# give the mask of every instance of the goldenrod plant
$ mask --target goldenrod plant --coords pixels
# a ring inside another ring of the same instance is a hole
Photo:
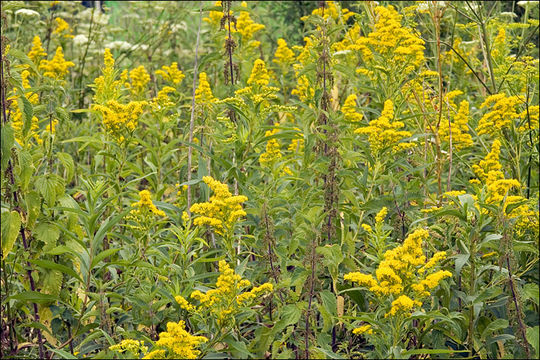
[[[106,1],[94,8],[94,2],[4,1],[1,6],[0,139],[1,246],[0,261],[0,358],[412,358],[537,358],[539,354],[539,105],[539,2],[419,1],[209,1]]]

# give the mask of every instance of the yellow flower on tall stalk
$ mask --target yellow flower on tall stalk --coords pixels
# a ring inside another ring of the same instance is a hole
[[[132,101],[125,105],[115,100],[108,100],[105,105],[96,104],[92,104],[92,109],[100,112],[103,118],[103,124],[106,130],[121,143],[124,139],[126,132],[130,133],[136,129],[140,115],[144,112],[144,106],[148,104],[146,101]]]
[[[256,23],[251,19],[249,12],[245,11],[241,11],[239,16],[236,20],[235,26],[237,31],[242,35],[242,39],[245,43],[252,39],[253,35],[257,32],[265,28],[265,25]],[[259,42],[257,42],[254,46],[258,46]],[[247,5],[243,7],[247,7]]]
[[[268,140],[266,146],[266,151],[260,155],[259,160],[261,166],[268,166],[272,164],[276,161],[280,159],[282,156],[280,149],[280,145],[277,139],[273,138]],[[274,135],[280,130],[276,127],[274,129],[266,131],[265,137],[269,137]],[[279,126],[277,123],[276,126]]]
[[[261,59],[257,59],[254,63],[250,76],[247,82],[248,85],[255,84],[260,86],[264,86],[268,85],[270,77],[269,77],[265,62]]]
[[[216,180],[209,176],[204,176],[203,180],[210,188],[214,193],[210,198],[208,202],[198,203],[191,205],[190,212],[201,215],[193,220],[194,225],[200,226],[205,225],[210,225],[219,234],[223,235],[233,230],[234,226],[239,219],[247,215],[243,209],[241,204],[249,199],[244,195],[233,196],[228,189],[227,185]]]
[[[199,73],[199,83],[197,88],[195,92],[195,100],[197,104],[209,104],[215,102],[217,99],[213,95],[210,85],[207,78],[207,74],[204,72]]]
[[[235,272],[226,261],[222,260],[219,263],[219,270],[220,274],[216,282],[214,289],[211,289],[204,293],[198,290],[191,293],[190,298],[199,302],[198,306],[190,304],[187,299],[181,296],[176,296],[176,300],[180,307],[190,312],[198,313],[200,315],[210,314],[210,318],[215,319],[219,326],[231,325],[231,322],[235,320],[235,315],[244,307],[248,306],[255,300],[263,295],[273,291],[273,285],[270,283],[265,283],[255,287],[248,291],[244,289],[251,286],[251,282],[237,274]]]
[[[513,189],[519,189],[523,186],[517,179],[506,179],[502,170],[503,168],[499,160],[501,149],[501,143],[498,139],[494,139],[491,150],[479,164],[475,164],[471,167],[478,178],[470,180],[471,183],[476,183],[486,185],[488,196],[486,202],[492,204],[501,204],[504,213],[508,205],[521,202],[527,200],[519,195],[512,195],[508,193]],[[538,212],[525,203],[512,210],[507,216],[511,219],[516,219],[516,229],[520,232],[532,229],[537,229],[538,225]]]
[[[207,17],[203,18],[203,21],[207,22],[213,25],[214,26],[219,26],[223,17],[223,12],[221,11],[210,11],[209,13],[209,17]],[[214,4],[215,7],[222,7],[222,2],[217,0]]]
[[[72,34],[73,31],[65,20],[59,17],[57,17],[56,19],[55,17],[56,26],[54,30],[53,29],[53,34],[63,35],[63,36],[67,38],[71,38],[75,37]]]
[[[33,39],[32,44],[31,50],[29,51],[28,56],[35,64],[39,64],[40,61],[42,57],[47,56],[47,54],[42,46],[42,44],[39,36],[35,35]]]
[[[171,82],[175,85],[179,85],[185,76],[182,71],[178,69],[178,65],[177,62],[173,62],[170,66],[162,66],[162,69],[155,72],[156,75],[158,75],[162,76],[164,80]]]
[[[469,103],[464,99],[460,104],[457,112],[453,117],[453,122],[450,123],[450,128],[447,119],[441,121],[439,129],[439,136],[441,137],[442,141],[448,144],[450,143],[450,132],[451,130],[452,146],[457,150],[473,145],[473,141],[471,136],[469,133],[468,121],[469,115]]]
[[[20,145],[24,145],[27,140],[31,137],[39,144],[42,144],[42,140],[38,133],[39,131],[39,120],[36,116],[32,116],[30,128],[26,137],[23,131],[24,123],[23,118],[23,114],[19,106],[19,102],[16,100],[21,96],[15,89],[15,94],[8,99],[12,101],[10,106],[11,112],[10,121],[11,119],[11,125],[14,131],[14,135],[15,139]],[[30,72],[26,69],[21,72],[22,88],[27,89],[31,88],[29,80]],[[39,101],[39,95],[31,91],[27,91],[22,95],[26,97],[31,104],[37,105]]]
[[[131,210],[131,214],[135,215],[138,214],[146,214],[151,213],[157,216],[164,217],[167,215],[163,211],[158,209],[153,203],[151,199],[151,194],[149,190],[143,190],[139,192],[140,201],[130,204],[137,209]]]
[[[278,46],[274,55],[274,59],[272,61],[278,64],[287,66],[293,63],[295,59],[294,52],[287,46],[287,42],[283,39],[281,38],[277,40],[277,42]]]
[[[399,313],[408,314],[413,308],[423,305],[420,300],[430,295],[429,290],[436,288],[444,278],[453,276],[450,272],[445,270],[434,271],[435,266],[446,257],[446,252],[438,252],[426,263],[426,257],[423,253],[422,242],[428,238],[429,232],[423,229],[416,229],[404,240],[403,244],[384,253],[384,258],[379,264],[375,272],[375,276],[358,272],[349,273],[344,276],[344,280],[349,280],[367,288],[378,297],[378,302],[383,303],[386,298],[394,299],[386,316],[393,316]]]
[[[132,94],[139,96],[143,96],[147,85],[150,80],[150,76],[143,65],[139,65],[141,66],[135,68],[129,72],[129,75],[131,82],[130,86]]]
[[[128,74],[127,69],[123,72],[120,80],[116,80],[115,61],[113,56],[109,48],[105,48],[104,53],[104,67],[101,69],[102,75],[96,78],[91,86],[94,88],[95,95],[94,93],[93,99],[95,103],[104,105],[107,101],[114,100],[118,100],[120,96],[120,85],[126,82]]]
[[[192,335],[186,331],[184,321],[180,320],[178,323],[172,322],[167,322],[167,331],[159,333],[159,339],[155,345],[158,349],[154,350],[143,357],[143,359],[195,359],[202,353],[197,348],[203,343],[208,342],[207,338],[203,336],[196,336]]]
[[[363,116],[363,115],[357,112],[356,109],[356,102],[357,98],[356,94],[350,94],[346,99],[343,106],[342,105],[341,111],[344,115],[345,120],[352,122],[357,122],[362,120]]]
[[[482,116],[476,129],[478,135],[487,134],[494,136],[499,136],[501,131],[506,128],[508,128],[513,121],[519,118],[520,114],[516,110],[516,106],[523,103],[524,101],[523,97],[519,96],[511,96],[507,97],[505,93],[500,93],[489,96],[481,105],[480,108],[490,107],[491,111]]]
[[[393,102],[390,100],[385,101],[383,110],[379,118],[369,122],[369,126],[356,129],[353,133],[364,135],[368,135],[371,150],[375,153],[379,153],[385,148],[391,146],[394,152],[415,146],[411,143],[398,143],[401,139],[412,136],[409,131],[400,131],[399,129],[404,128],[404,123],[399,121],[393,121],[394,115]]]
[[[175,105],[175,103],[171,101],[170,97],[167,95],[170,93],[176,92],[175,88],[168,86],[166,86],[158,92],[157,97],[153,98],[151,104],[152,107],[154,111],[157,111],[165,109]]]
[[[62,80],[69,72],[69,67],[76,66],[73,62],[65,60],[63,51],[60,45],[56,50],[55,55],[52,60],[41,60],[39,67],[40,70],[44,70],[43,76],[51,77],[58,80]]]

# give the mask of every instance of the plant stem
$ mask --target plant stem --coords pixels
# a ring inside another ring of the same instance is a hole
[[[190,217],[191,215],[190,209],[191,205],[191,186],[190,182],[191,178],[192,152],[192,148],[191,144],[193,141],[194,124],[195,114],[195,93],[197,85],[198,61],[198,52],[200,36],[200,32],[202,15],[202,1],[200,2],[199,17],[199,23],[198,27],[196,44],[195,55],[194,67],[193,80],[192,99],[191,110],[190,125],[189,134],[188,157],[187,162],[187,179],[188,183],[187,196],[187,212]]]

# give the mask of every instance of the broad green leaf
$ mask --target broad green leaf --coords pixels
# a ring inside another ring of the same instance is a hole
[[[539,305],[539,293],[540,293],[538,284],[530,283],[524,285],[522,291],[524,300],[528,299],[532,300],[535,304]]]
[[[539,350],[540,346],[539,344],[540,340],[540,336],[539,331],[540,327],[538,325],[534,327],[528,327],[526,330],[526,334],[527,342],[529,342],[533,347],[537,356],[540,354]]]
[[[27,214],[26,219],[26,229],[32,230],[40,213],[41,198],[38,193],[34,191],[30,191],[25,195],[26,209]]]
[[[2,254],[2,261],[6,258],[11,251],[18,236],[20,230],[21,224],[21,219],[20,214],[16,211],[3,211],[1,218],[1,233],[2,237],[1,242]]]
[[[58,158],[64,167],[66,171],[66,175],[65,177],[66,183],[69,183],[73,177],[75,170],[75,165],[71,155],[68,154],[63,152],[57,152],[56,154]]]
[[[39,223],[34,230],[34,235],[36,239],[41,241],[45,243],[45,247],[44,250],[47,251],[52,248],[56,246],[56,243],[60,235],[60,230],[56,225],[49,223]]]
[[[488,324],[482,333],[481,338],[485,340],[485,339],[493,333],[506,328],[510,325],[509,324],[508,320],[504,319],[497,319]]]
[[[115,248],[113,249],[108,249],[103,251],[96,256],[92,261],[90,268],[92,269],[97,265],[105,258],[112,255],[113,254],[122,249],[118,248]]]
[[[453,257],[457,260],[455,260],[455,272],[456,276],[459,276],[461,272],[462,267],[468,262],[470,255],[468,254],[459,254]]]

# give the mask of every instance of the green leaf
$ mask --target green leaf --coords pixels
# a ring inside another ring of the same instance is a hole
[[[470,256],[469,254],[459,254],[453,257],[457,260],[455,260],[455,265],[456,271],[455,269],[456,276],[459,276],[462,268],[467,262]]]
[[[116,248],[112,249],[109,249],[105,250],[100,253],[92,260],[90,268],[92,269],[98,264],[105,258],[112,255],[113,254],[122,249],[120,248]]]
[[[52,248],[56,246],[56,243],[60,235],[60,230],[56,225],[49,223],[39,223],[34,231],[35,238],[45,243],[44,251],[47,251]]]
[[[497,319],[493,321],[488,325],[486,327],[482,333],[481,338],[485,340],[485,339],[493,333],[506,328],[510,325],[509,324],[508,320],[504,319]]]
[[[83,281],[77,273],[72,269],[64,265],[55,263],[55,262],[47,260],[28,260],[29,262],[39,266],[43,268],[57,270],[61,272],[71,276],[77,279],[81,282],[83,282]]]
[[[540,293],[538,284],[530,283],[524,285],[522,291],[524,300],[530,299],[531,300],[536,304],[538,305],[539,303],[539,293]]]
[[[26,229],[32,230],[36,222],[37,217],[39,216],[40,212],[41,199],[38,193],[34,191],[30,191],[30,192],[26,194],[25,198],[27,215],[26,220]]]
[[[32,125],[33,111],[33,106],[25,96],[20,96],[18,99],[18,103],[19,109],[22,109],[23,118],[23,122],[22,133],[23,138],[26,138],[30,130]]]
[[[66,171],[65,179],[66,183],[69,183],[73,177],[75,170],[75,165],[71,155],[68,154],[63,152],[59,152],[55,154],[59,157],[58,158],[64,167]]]
[[[78,359],[77,357],[66,351],[59,349],[49,348],[48,350],[60,356],[60,358],[67,359]]]
[[[8,162],[11,157],[11,149],[14,144],[14,132],[12,127],[8,124],[2,124],[0,129],[1,133],[0,132],[1,139],[0,137],[1,143],[1,154],[0,152],[2,174],[7,167]]]
[[[52,302],[58,300],[56,296],[55,296],[34,291],[25,291],[18,294],[14,294],[7,299],[12,299],[16,300],[32,302],[39,303],[43,303]]]
[[[322,353],[331,359],[344,359],[344,358],[330,350],[325,349],[320,347],[317,347],[314,349]]]
[[[38,177],[35,182],[35,186],[37,191],[41,194],[49,206],[53,207],[56,200],[57,177],[50,175],[52,174],[43,175]]]
[[[2,255],[2,260],[4,260],[11,251],[18,236],[20,230],[21,224],[21,219],[20,214],[16,211],[3,211],[1,218],[1,231],[2,239],[1,243]]]
[[[540,337],[539,333],[539,329],[540,327],[538,325],[534,327],[528,327],[526,330],[526,334],[527,342],[529,342],[533,347],[537,356],[540,354],[539,349],[539,341],[540,343],[539,337]]]

